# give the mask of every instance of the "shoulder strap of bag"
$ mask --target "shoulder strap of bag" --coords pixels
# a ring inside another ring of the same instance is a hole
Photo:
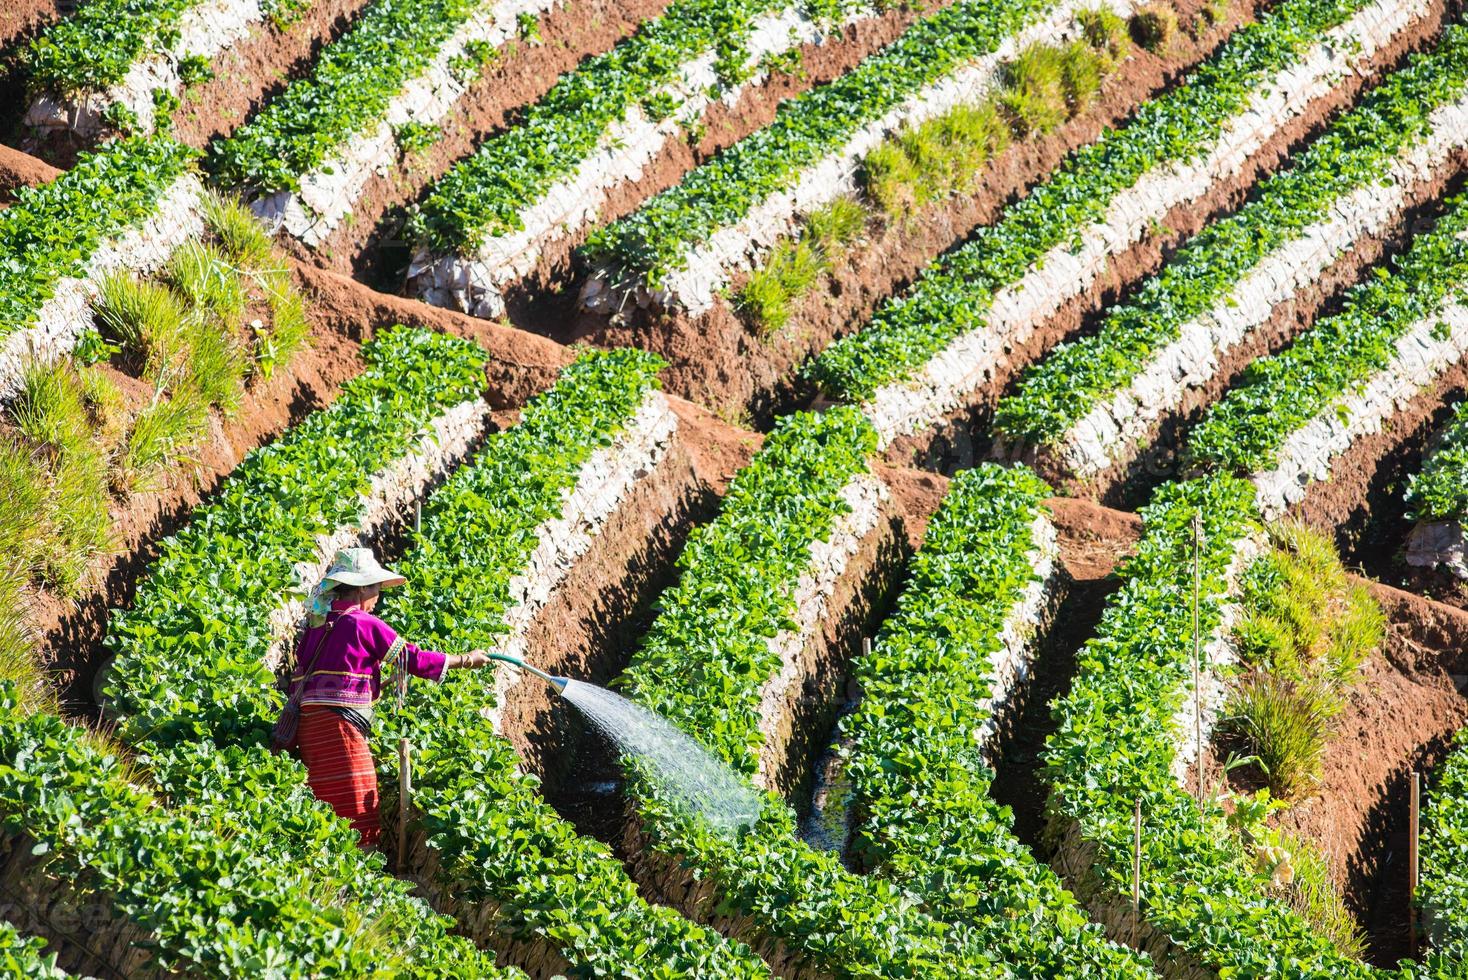
[[[327,639],[337,624],[345,617],[346,613],[340,613],[333,619],[328,616],[330,621],[317,643],[310,660],[302,672],[301,679],[294,684],[291,694],[292,698],[300,691],[311,674],[321,654]],[[305,632],[303,631],[300,642],[304,642]]]

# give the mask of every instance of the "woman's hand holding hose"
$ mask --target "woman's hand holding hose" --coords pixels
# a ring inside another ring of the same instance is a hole
[[[450,655],[447,659],[447,669],[480,669],[488,666],[491,660],[487,652],[480,650],[475,650],[468,653],[459,655]]]

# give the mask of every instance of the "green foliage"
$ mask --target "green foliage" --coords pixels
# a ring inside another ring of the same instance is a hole
[[[1357,960],[1363,959],[1367,952],[1366,941],[1360,927],[1334,882],[1329,862],[1316,844],[1307,838],[1279,832],[1274,839],[1289,853],[1293,879],[1280,889],[1289,904],[1312,928],[1345,956]]]
[[[1468,955],[1468,728],[1458,734],[1453,750],[1434,775],[1423,816],[1420,856],[1421,872],[1416,902],[1425,912],[1433,948],[1423,959],[1427,968],[1441,970],[1461,963]]]
[[[778,332],[786,326],[791,315],[790,302],[805,293],[829,267],[825,254],[803,237],[796,239],[783,239],[777,243],[762,267],[754,271],[735,297],[735,306],[767,334]]]
[[[608,131],[634,105],[650,105],[666,119],[683,103],[670,104],[657,93],[677,79],[684,63],[716,50],[723,65],[746,61],[745,46],[755,18],[786,5],[784,0],[675,0],[660,17],[643,24],[634,35],[561,77],[545,96],[525,111],[520,124],[482,143],[473,155],[459,163],[435,184],[410,222],[409,234],[435,252],[473,253],[486,238],[523,228],[520,214],[559,180],[570,175],[600,146]]]
[[[1468,241],[1461,236],[1468,227],[1468,201],[1455,197],[1434,227],[1413,239],[1409,250],[1347,293],[1340,313],[1317,322],[1280,353],[1251,362],[1240,384],[1211,408],[1189,437],[1186,455],[1198,464],[1245,474],[1271,467],[1288,436],[1322,413],[1344,410],[1344,398],[1376,372],[1387,368],[1397,356],[1396,342],[1409,328],[1455,301],[1468,279]]]
[[[660,597],[660,615],[622,677],[633,698],[697,738],[742,774],[754,773],[763,739],[758,727],[761,688],[781,667],[767,640],[792,622],[795,584],[809,563],[812,543],[826,539],[846,505],[839,490],[864,471],[875,448],[875,433],[856,410],[843,406],[818,415],[798,414],[782,419],[751,463],[734,477],[717,520],[693,532],[680,559],[680,581]],[[995,961],[992,931],[918,910],[911,892],[890,881],[848,873],[835,855],[808,847],[796,837],[794,814],[776,797],[767,795],[756,823],[733,839],[668,793],[655,777],[633,768],[631,786],[651,851],[697,871],[721,909],[732,909],[750,921],[764,942],[778,945],[793,956],[792,972],[881,977],[992,977],[1006,973]],[[1021,931],[1033,920],[1028,905],[1014,929]]]
[[[391,762],[399,735],[415,743],[413,802],[446,869],[443,884],[459,897],[494,902],[519,934],[538,934],[561,948],[577,975],[629,977],[691,976],[767,977],[767,968],[751,951],[639,897],[637,888],[608,848],[580,835],[541,799],[536,783],[517,775],[518,759],[509,742],[497,737],[481,710],[494,697],[490,672],[451,675],[442,685],[412,685],[403,713],[379,718],[377,758]],[[407,636],[439,650],[496,646],[506,630],[505,614],[512,606],[511,581],[526,569],[541,523],[559,516],[587,458],[618,436],[656,384],[662,362],[652,354],[625,349],[581,354],[549,391],[530,401],[516,426],[491,436],[482,450],[429,498],[422,512],[422,527],[398,567],[409,584],[389,595],[382,614]]]
[[[865,229],[867,216],[861,205],[849,197],[840,197],[810,213],[799,236],[778,241],[763,265],[752,272],[746,283],[735,296],[735,306],[766,334],[776,333],[786,326],[791,315],[790,303],[810,290],[846,247],[856,240]]]
[[[971,190],[984,164],[1009,144],[1010,129],[991,101],[962,105],[886,140],[864,158],[861,177],[865,193],[889,219],[906,217],[932,202]]]
[[[851,741],[846,769],[858,813],[864,814],[853,848],[877,873],[918,894],[936,918],[972,925],[999,958],[1039,976],[1151,976],[1142,958],[1109,944],[1065,890],[1061,881],[1012,833],[1010,816],[989,795],[993,776],[979,739],[991,712],[984,707],[995,695],[992,658],[1001,647],[1001,634],[1035,575],[1030,558],[1034,527],[1050,489],[1028,470],[984,464],[956,475],[940,508],[927,527],[922,548],[912,560],[905,589],[868,656],[855,662],[853,674],[863,693],[856,711],[842,721],[842,731]]]
[[[1030,137],[1045,134],[1057,127],[1068,118],[1064,57],[1063,50],[1052,45],[1036,44],[1027,48],[1005,67],[1002,82],[1003,87],[997,98],[1011,126],[1019,137]]]
[[[114,611],[105,643],[116,655],[106,695],[121,739],[144,754],[161,787],[196,820],[247,842],[279,866],[316,874],[340,891],[319,897],[377,921],[408,961],[407,973],[434,976],[503,976],[489,955],[445,933],[445,922],[410,897],[410,886],[382,873],[382,858],[358,851],[353,832],[310,794],[300,763],[268,753],[268,736],[279,702],[264,655],[272,640],[269,616],[297,585],[295,562],[315,560],[318,536],[357,524],[374,473],[414,450],[434,417],[479,395],[484,385],[484,355],[473,343],[401,327],[381,334],[363,349],[371,369],[346,384],[332,407],[312,415],[275,443],[250,452],[212,502],[198,509],[187,527],[166,540],[130,609]]]
[[[486,5],[489,0],[375,0],[344,36],[324,49],[307,76],[296,79],[250,121],[217,146],[210,165],[228,182],[264,190],[298,190],[301,178],[319,168],[336,149],[377,123],[405,84],[425,70],[454,31]]]
[[[62,278],[82,276],[92,255],[102,243],[115,238],[151,217],[161,195],[185,172],[194,151],[165,138],[143,139],[131,138],[111,142],[95,152],[81,155],[75,166],[48,184],[18,190],[12,205],[0,211],[0,337],[28,327]]]
[[[967,243],[934,262],[903,295],[886,302],[863,331],[834,343],[808,367],[808,374],[835,398],[866,399],[883,385],[907,378],[952,341],[984,323],[995,292],[1018,281],[1046,252],[1070,240],[1081,227],[1101,221],[1114,196],[1154,170],[1187,159],[1221,135],[1229,121],[1250,104],[1252,96],[1317,42],[1321,33],[1342,22],[1363,5],[1365,0],[1282,0],[1254,23],[1237,30],[1225,45],[1182,84],[1142,106],[1128,126],[1108,131],[1096,142],[1078,150],[1046,181],[1009,209],[998,223],[979,229]]]
[[[1318,783],[1325,749],[1344,701],[1345,691],[1355,680],[1361,663],[1381,646],[1385,635],[1386,617],[1365,586],[1350,581],[1328,537],[1299,524],[1283,524],[1270,530],[1273,549],[1254,561],[1243,577],[1241,607],[1244,615],[1233,631],[1241,657],[1250,671],[1232,696],[1225,727],[1244,740],[1248,752],[1257,758],[1268,785],[1276,798],[1287,799],[1307,794]]]
[[[1227,577],[1238,543],[1253,523],[1252,484],[1224,475],[1163,486],[1142,513],[1145,530],[1135,555],[1124,566],[1122,587],[1109,599],[1095,635],[1078,653],[1078,670],[1071,691],[1052,706],[1056,729],[1047,742],[1044,773],[1051,786],[1052,834],[1073,825],[1094,848],[1093,865],[1082,890],[1099,889],[1114,901],[1130,899],[1133,806],[1140,799],[1143,813],[1142,912],[1147,921],[1207,968],[1232,976],[1365,978],[1374,973],[1317,933],[1285,903],[1268,894],[1268,880],[1243,853],[1218,801],[1206,800],[1202,809],[1172,775],[1178,735],[1172,720],[1183,701],[1190,670],[1193,636],[1191,523],[1196,513],[1203,519],[1199,629],[1206,638],[1220,627],[1229,592]]]
[[[1335,123],[1284,170],[1261,183],[1242,210],[1208,226],[1173,257],[1160,274],[1147,280],[1128,303],[1112,308],[1098,332],[1056,347],[1044,361],[1027,371],[1018,393],[1000,402],[995,425],[1010,440],[1029,444],[1057,442],[1102,400],[1131,383],[1159,351],[1179,336],[1182,326],[1220,304],[1255,265],[1299,237],[1345,195],[1380,178],[1392,159],[1425,137],[1433,110],[1460,97],[1468,81],[1468,27],[1449,26],[1436,51],[1415,57],[1407,68],[1393,75]]]
[[[1426,457],[1421,471],[1410,476],[1406,493],[1407,515],[1411,520],[1462,520],[1468,513],[1468,402],[1461,402],[1453,407],[1452,415],[1436,446]]]
[[[1090,48],[1102,54],[1107,69],[1127,56],[1130,50],[1131,41],[1126,20],[1110,8],[1100,7],[1078,12],[1076,19],[1082,30],[1083,37]]]
[[[208,59],[201,56],[189,56],[180,60],[178,64],[179,81],[186,88],[200,85],[212,80],[215,76]]]
[[[33,980],[66,980],[70,975],[56,966],[56,953],[44,954],[45,941],[37,937],[22,937],[9,921],[0,922],[0,975]]]
[[[418,123],[409,121],[393,128],[394,138],[403,154],[408,156],[425,152],[442,139],[442,130],[438,125]]]
[[[69,595],[77,592],[96,558],[115,547],[111,519],[107,459],[92,429],[80,379],[73,368],[64,361],[49,365],[32,362],[22,372],[19,391],[5,411],[21,442],[34,454],[38,465],[32,476],[40,486],[20,495],[20,501],[38,505],[29,517],[42,530],[33,556],[35,576]]]
[[[744,774],[755,772],[764,738],[758,727],[761,688],[780,668],[779,658],[766,641],[790,624],[795,613],[795,585],[809,566],[811,544],[828,539],[838,518],[849,509],[840,491],[854,478],[866,472],[878,438],[867,420],[852,407],[842,407],[818,414],[798,414],[781,418],[752,462],[733,477],[716,520],[693,531],[678,561],[680,580],[660,598],[660,614],[619,682],[641,703],[693,733]]]
[[[613,261],[627,278],[656,285],[685,261],[689,248],[708,239],[715,229],[736,223],[759,201],[794,184],[806,169],[835,150],[861,127],[887,113],[923,87],[991,51],[1048,5],[1040,0],[1021,0],[997,5],[984,0],[961,0],[915,23],[900,38],[836,80],[781,103],[774,121],[688,174],[679,185],[651,199],[631,215],[593,233],[586,246],[589,255]]]
[[[54,91],[64,95],[103,90],[123,80],[134,63],[149,54],[166,55],[177,40],[179,22],[183,14],[199,4],[202,0],[89,0],[73,15],[51,26],[23,51],[22,58],[33,91]]]

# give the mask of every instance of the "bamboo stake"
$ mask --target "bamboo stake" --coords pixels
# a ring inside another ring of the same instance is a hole
[[[411,744],[407,738],[400,738],[398,746],[399,766],[398,832],[397,845],[397,872],[403,875],[406,871],[408,808],[411,791],[411,772],[410,768]]]
[[[1410,955],[1416,957],[1418,949],[1415,898],[1419,883],[1419,849],[1421,774],[1414,770],[1411,774],[1410,785],[1409,845],[1408,869],[1409,881],[1408,914],[1409,947]]]
[[[1141,845],[1142,823],[1142,803],[1139,797],[1135,804],[1133,830],[1132,895],[1132,915],[1131,944],[1135,949],[1139,940],[1141,881]]]
[[[1193,653],[1192,664],[1193,686],[1196,787],[1195,794],[1200,813],[1203,809],[1204,791],[1204,746],[1202,740],[1201,695],[1201,657],[1200,612],[1201,575],[1200,558],[1203,532],[1200,512],[1195,512],[1192,522],[1193,538],[1193,585],[1192,608]]]

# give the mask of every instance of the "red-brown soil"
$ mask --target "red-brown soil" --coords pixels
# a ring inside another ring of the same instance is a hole
[[[1156,272],[1180,244],[1217,218],[1241,206],[1255,182],[1281,168],[1298,149],[1327,125],[1333,115],[1352,103],[1363,88],[1401,62],[1408,53],[1424,46],[1438,31],[1445,11],[1437,4],[1427,16],[1372,58],[1360,76],[1351,76],[1285,126],[1232,177],[1217,184],[1198,200],[1172,209],[1142,241],[1110,259],[1103,274],[1085,292],[1067,301],[1056,313],[1037,326],[1024,344],[1008,348],[1002,361],[996,364],[988,380],[972,393],[966,404],[950,413],[943,422],[919,434],[895,440],[887,453],[892,460],[944,469],[974,452],[983,453],[983,437],[995,405],[1023,370],[1059,342],[1087,330],[1100,312],[1119,303],[1140,280]],[[1154,482],[1158,475],[1145,468],[1140,484]]]
[[[947,1],[922,0],[848,26],[822,44],[809,44],[799,47],[799,71],[778,71],[744,92],[732,107],[716,101],[702,116],[703,127],[695,146],[686,141],[670,142],[645,168],[639,180],[614,187],[599,212],[601,224],[629,214],[648,198],[676,184],[691,169],[773,120],[779,102],[840,76],[873,51],[891,42],[918,17]],[[537,315],[533,311],[541,295],[571,286],[575,268],[572,251],[584,241],[588,230],[583,229],[545,248],[535,270],[509,290],[507,300],[516,321]]]
[[[376,285],[397,292],[401,281],[389,281],[408,259],[403,238],[404,206],[418,198],[427,187],[489,136],[511,124],[523,106],[536,102],[562,74],[574,68],[582,59],[609,48],[634,31],[640,22],[661,15],[668,0],[577,0],[557,6],[541,19],[539,44],[515,40],[456,103],[439,125],[443,135],[430,147],[401,161],[386,174],[371,176],[358,199],[349,222],[345,220],[323,244],[314,249],[296,248],[301,257],[336,271],[354,274]]]
[[[1282,813],[1280,825],[1317,843],[1328,857],[1334,878],[1369,937],[1372,960],[1385,967],[1407,953],[1407,863],[1408,787],[1411,772],[1423,773],[1424,785],[1450,748],[1453,735],[1468,723],[1467,671],[1468,613],[1389,587],[1371,583],[1372,594],[1382,604],[1390,622],[1386,647],[1366,662],[1354,684],[1325,755],[1322,781],[1317,794]]]
[[[24,75],[18,60],[19,52],[29,40],[51,24],[60,19],[72,8],[68,0],[5,0],[0,5],[0,140],[11,140],[18,135],[15,131],[24,115],[26,105]]]
[[[1103,129],[1124,121],[1140,103],[1176,83],[1183,74],[1213,51],[1236,25],[1252,18],[1257,8],[1252,2],[1235,2],[1223,22],[1193,38],[1182,35],[1165,58],[1138,49],[1106,82],[1094,106],[1042,140],[1018,141],[988,164],[974,194],[932,205],[909,220],[893,223],[874,221],[865,240],[847,250],[833,275],[795,305],[791,324],[774,337],[762,337],[725,302],[698,318],[636,312],[619,319],[579,315],[573,336],[601,344],[637,344],[662,353],[675,366],[668,380],[672,390],[732,417],[748,411],[760,425],[810,394],[791,375],[796,364],[865,321],[885,298],[905,287],[933,258],[967,236],[977,226],[993,222],[1016,197],[1055,168],[1068,152],[1097,138]],[[1147,245],[1156,255],[1248,187],[1246,179],[1198,213],[1174,215],[1181,229]],[[561,337],[571,321],[564,307],[526,325]],[[1116,281],[1130,281],[1144,273],[1145,249],[1112,273]],[[1259,155],[1269,166],[1304,133],[1297,131]],[[1330,100],[1332,107],[1354,95],[1355,87],[1347,82]],[[1296,128],[1302,132],[1316,126],[1330,107],[1323,107]],[[1105,300],[1116,284],[1107,282],[1087,306]],[[894,461],[908,462],[912,456],[894,456]]]
[[[361,371],[360,345],[378,330],[401,322],[472,338],[489,351],[488,390],[493,405],[514,409],[532,394],[547,387],[572,354],[546,340],[485,321],[458,316],[395,297],[383,297],[348,279],[300,266],[298,284],[306,292],[312,327],[311,348],[299,354],[286,371],[249,391],[239,412],[227,420],[216,418],[192,468],[182,472],[158,492],[132,494],[113,507],[118,553],[97,561],[91,581],[79,599],[67,600],[43,592],[34,596],[31,623],[38,635],[37,654],[52,670],[65,701],[80,711],[95,703],[94,685],[107,609],[127,604],[163,538],[184,524],[193,508],[212,493],[249,450],[269,441],[292,424],[334,400],[344,382]]]
[[[13,198],[15,191],[23,187],[34,186],[51,181],[60,175],[61,171],[32,156],[0,144],[0,204],[8,204]]]
[[[1432,177],[1409,188],[1407,209],[1381,233],[1358,240],[1307,286],[1273,309],[1269,318],[1242,343],[1229,352],[1205,384],[1187,389],[1181,405],[1153,425],[1146,436],[1113,466],[1092,479],[1069,480],[1051,453],[1025,454],[1026,460],[1065,494],[1095,498],[1113,507],[1137,507],[1157,483],[1179,472],[1179,456],[1186,433],[1212,404],[1238,382],[1247,366],[1258,358],[1278,351],[1319,319],[1338,310],[1341,293],[1359,280],[1367,268],[1406,247],[1411,235],[1422,229],[1427,211],[1435,211],[1454,174],[1461,173],[1468,160],[1468,151],[1460,150]]]
[[[16,41],[29,36],[65,15],[68,5],[64,0],[7,0],[0,12],[0,49],[11,47]]]

